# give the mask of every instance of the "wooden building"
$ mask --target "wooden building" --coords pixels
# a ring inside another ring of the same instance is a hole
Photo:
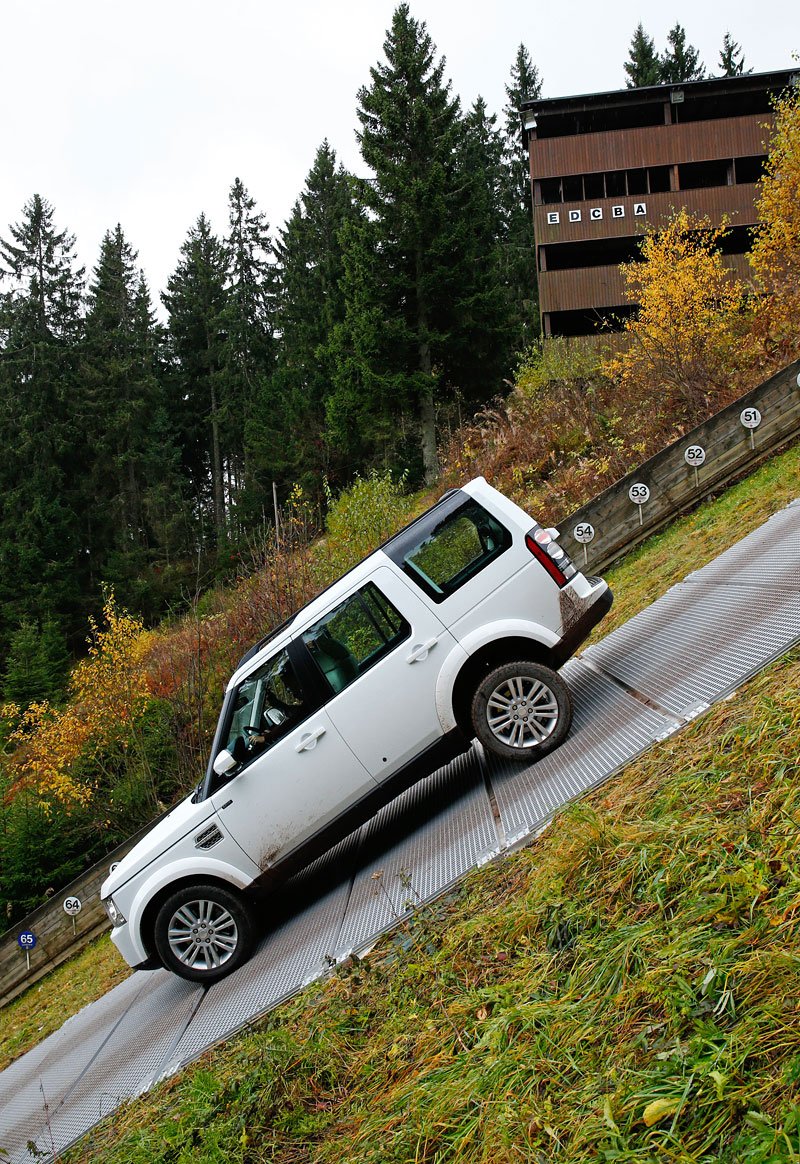
[[[600,325],[614,326],[635,308],[625,302],[620,264],[638,256],[638,245],[646,224],[658,224],[681,206],[718,224],[725,215],[732,225],[723,245],[727,263],[745,275],[755,217],[756,183],[762,170],[772,120],[771,101],[797,76],[792,70],[526,102],[522,111],[525,137],[529,151],[542,328],[544,335],[582,335],[595,333]]]

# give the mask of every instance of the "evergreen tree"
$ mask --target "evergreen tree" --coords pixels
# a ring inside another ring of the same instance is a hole
[[[180,486],[174,475],[175,452],[166,433],[166,402],[160,376],[160,337],[144,276],[136,266],[137,257],[118,226],[105,234],[90,290],[85,339],[83,388],[81,397],[83,434],[92,454],[86,478],[82,512],[95,582],[114,582],[125,601],[129,600],[131,579],[144,571],[162,548],[146,517],[155,491],[166,485],[173,493],[173,504],[179,509]]]
[[[55,228],[53,207],[37,194],[24,207],[22,222],[10,227],[10,240],[0,240],[0,268],[6,288],[0,299],[0,471],[0,645],[25,618],[62,620],[71,633],[81,633],[86,589],[84,547],[80,541],[76,513],[77,490],[85,468],[85,454],[72,412],[81,382],[77,348],[82,326],[83,270],[75,265],[73,236]]]
[[[502,263],[502,275],[516,314],[514,334],[515,348],[522,351],[539,332],[538,286],[533,226],[533,205],[528,152],[522,137],[521,109],[524,102],[541,98],[542,79],[525,46],[521,44],[518,49],[506,89],[507,102],[504,108],[504,140],[503,161],[505,172],[502,196],[505,214],[505,241]]]
[[[184,465],[193,495],[203,543],[222,542],[227,537],[227,507],[225,485],[225,438],[233,422],[222,394],[225,338],[224,325],[227,296],[228,269],[225,247],[213,233],[205,215],[201,214],[181,247],[181,257],[162,298],[169,315],[168,327],[174,374],[174,411]],[[213,533],[206,531],[204,518],[210,512]]]
[[[2,681],[3,699],[24,708],[34,702],[48,701],[58,703],[64,696],[69,665],[69,657],[63,636],[54,620],[46,620],[41,627],[27,619],[19,627],[11,639]]]
[[[226,494],[241,503],[242,492],[246,490],[249,508],[257,513],[264,501],[266,483],[259,481],[258,469],[263,461],[263,450],[259,446],[260,419],[264,413],[273,413],[272,382],[275,360],[274,322],[277,291],[277,276],[268,224],[238,177],[229,193],[229,232],[225,240],[227,260],[227,295],[221,318],[223,337],[220,354],[221,366],[220,396],[225,419],[224,431]]]
[[[661,78],[664,83],[676,83],[705,79],[705,68],[699,57],[699,50],[686,43],[686,30],[677,22],[667,35],[668,47],[661,59]]]
[[[739,76],[751,73],[753,69],[745,69],[745,59],[741,46],[733,40],[730,32],[726,31],[720,53],[719,65],[721,70],[721,75],[725,77]]]
[[[279,479],[301,479],[315,491],[324,475],[337,480],[348,476],[342,445],[325,441],[326,407],[335,373],[331,343],[334,329],[345,320],[345,304],[343,288],[344,264],[342,233],[345,223],[356,224],[360,212],[355,202],[353,179],[337,162],[334,151],[326,140],[318,150],[303,190],[276,244],[280,290],[276,323],[281,337],[279,365],[275,383],[275,404],[279,412],[280,424],[264,410],[259,417],[263,432],[261,448],[271,447],[274,472]]]
[[[474,275],[464,283],[466,291],[456,305],[459,325],[453,329],[450,376],[469,399],[481,397],[487,384],[499,387],[511,364],[514,352],[522,348],[533,324],[521,304],[532,301],[535,283],[532,223],[520,199],[509,205],[506,201],[508,173],[505,167],[505,136],[496,128],[497,117],[488,114],[484,100],[479,97],[464,119],[462,143],[458,155],[462,216],[471,226],[465,259],[474,266]],[[474,381],[473,368],[480,368],[481,382]]]
[[[358,92],[361,154],[375,177],[361,186],[368,219],[347,233],[353,252],[345,261],[346,321],[337,332],[336,406],[367,396],[372,412],[377,408],[385,424],[389,404],[395,429],[407,420],[417,432],[424,479],[431,481],[437,469],[436,420],[437,403],[453,400],[457,389],[470,398],[494,388],[478,360],[467,371],[462,358],[473,306],[487,294],[472,238],[474,226],[466,214],[472,198],[459,159],[466,135],[457,102],[444,79],[444,60],[435,61],[435,49],[424,24],[413,20],[405,3],[397,7],[384,47],[387,60],[371,69],[371,84]]]
[[[662,64],[656,49],[654,40],[647,35],[641,22],[637,26],[631,41],[628,60],[624,65],[627,89],[657,85],[664,79],[662,75]]]

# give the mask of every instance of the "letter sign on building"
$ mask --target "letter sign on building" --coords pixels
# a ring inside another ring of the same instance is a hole
[[[612,211],[612,218],[619,219],[624,218],[625,214],[625,210],[623,205],[613,205],[611,209]]]
[[[558,225],[560,222],[560,216],[559,212],[547,212],[547,221],[548,225]]]
[[[576,223],[581,221],[582,217],[582,212],[579,210],[569,210],[569,222],[571,223],[575,222]]]
[[[593,221],[597,221],[602,220],[603,216],[603,211],[601,207],[590,208],[590,219]]]
[[[642,202],[634,203],[634,216],[642,217],[646,216],[646,203]]]

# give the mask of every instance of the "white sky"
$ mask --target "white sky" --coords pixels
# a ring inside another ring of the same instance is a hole
[[[275,230],[284,223],[304,183],[319,144],[326,136],[347,168],[363,172],[355,140],[357,91],[379,59],[396,0],[282,0],[133,0],[124,6],[109,0],[0,0],[0,150],[0,237],[8,237],[7,224],[19,221],[25,200],[37,192],[55,205],[56,225],[77,235],[78,256],[91,272],[103,234],[118,222],[138,255],[156,300],[177,262],[180,244],[202,210],[220,234],[227,229],[227,194],[239,175]],[[479,5],[463,0],[411,0],[411,14],[425,22],[440,55],[447,57],[446,73],[466,108],[480,94],[499,115],[517,45],[524,42],[544,79],[544,96],[551,97],[624,87],[623,65],[638,21],[663,51],[668,29],[679,20],[713,73],[726,29],[744,48],[747,65],[760,72],[794,67],[800,47],[800,5],[794,0],[678,0],[669,6],[652,0],[547,0],[535,6],[522,0],[495,0]]]

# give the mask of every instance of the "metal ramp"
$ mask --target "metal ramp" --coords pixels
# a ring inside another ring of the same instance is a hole
[[[573,731],[559,750],[529,768],[485,756],[478,746],[409,790],[289,884],[278,915],[264,921],[268,927],[253,958],[235,974],[207,990],[160,971],[135,975],[70,1020],[58,1031],[0,1075],[0,1145],[14,1164],[29,1160],[28,1141],[54,1155],[79,1138],[118,1105],[199,1056],[207,1048],[262,1015],[353,952],[364,950],[417,906],[441,893],[469,871],[539,831],[560,807],[603,782],[656,741],[674,732],[800,640],[800,505],[793,503],[707,566],[688,577],[648,608],[562,669],[576,705]]]

